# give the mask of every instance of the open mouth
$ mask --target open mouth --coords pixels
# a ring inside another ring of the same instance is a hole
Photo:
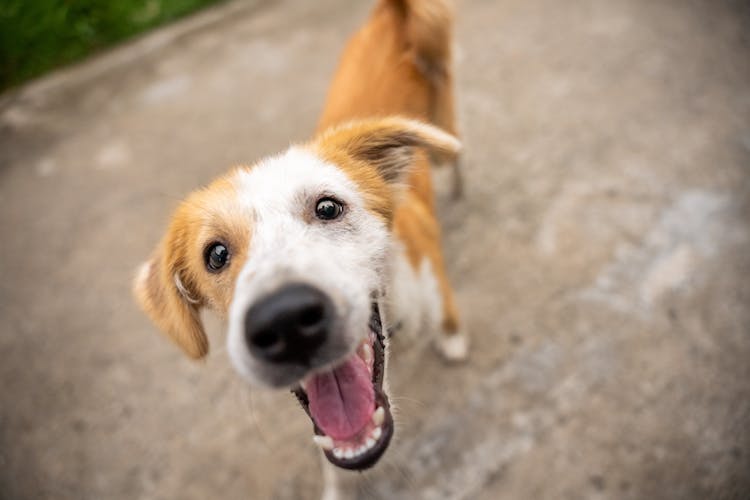
[[[368,336],[360,344],[355,352],[329,371],[316,373],[306,378],[301,385],[292,390],[313,423],[316,444],[322,448],[327,459],[336,466],[347,469],[360,470],[373,466],[386,450],[393,434],[393,421],[388,397],[382,388],[385,366],[385,341],[378,306],[374,304],[370,319]]]

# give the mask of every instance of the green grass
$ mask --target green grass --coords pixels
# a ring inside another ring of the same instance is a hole
[[[151,28],[182,16],[208,4],[216,3],[223,0],[0,0],[0,90],[6,89],[62,65],[75,61],[99,49],[114,44]]]

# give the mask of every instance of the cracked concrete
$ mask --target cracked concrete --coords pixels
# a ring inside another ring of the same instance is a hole
[[[473,341],[470,365],[446,368],[423,339],[396,339],[391,377],[399,421],[394,445],[378,468],[347,478],[348,497],[396,499],[655,498],[665,499],[742,498],[750,497],[750,75],[750,10],[742,1],[463,0],[458,14],[458,93],[467,154],[467,198],[451,203],[445,172],[438,172],[439,206],[449,267]],[[236,163],[247,163],[309,136],[343,42],[369,10],[369,2],[231,2],[0,97],[0,315],[0,496],[4,498],[106,499],[317,498],[322,481],[307,419],[288,395],[247,389],[230,370],[219,324],[211,319],[212,353],[205,362],[191,363],[154,331],[129,298],[129,278],[157,241],[178,198]]]

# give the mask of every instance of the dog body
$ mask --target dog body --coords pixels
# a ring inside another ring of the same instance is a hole
[[[312,420],[315,440],[329,461],[340,468],[361,469],[374,465],[387,448],[394,428],[386,386],[386,323],[413,334],[435,333],[441,352],[451,361],[465,358],[467,346],[443,263],[430,174],[431,161],[439,159],[457,163],[459,145],[455,135],[451,65],[451,12],[444,0],[380,0],[368,21],[349,42],[332,83],[316,136],[310,141],[248,167],[238,167],[190,196],[177,208],[165,236],[150,260],[141,267],[133,287],[138,301],[154,322],[192,358],[204,357],[209,347],[198,312],[205,307],[217,312],[228,320],[228,352],[239,373],[252,383],[277,388],[291,388]]]
[[[447,0],[380,0],[367,22],[349,41],[332,82],[318,127],[320,131],[350,120],[386,116],[404,116],[433,124],[454,135],[457,131],[454,107],[452,64],[452,12]],[[428,156],[421,152],[414,159],[408,178],[408,191],[403,194],[393,220],[393,231],[399,243],[392,255],[395,260],[391,275],[389,310],[390,322],[408,335],[423,332],[439,332],[444,335],[438,338],[438,346],[448,359],[461,359],[466,356],[467,345],[466,338],[459,330],[459,318],[452,290],[445,271],[440,242],[440,227],[435,215],[434,197]],[[446,159],[458,168],[458,158],[453,156]]]

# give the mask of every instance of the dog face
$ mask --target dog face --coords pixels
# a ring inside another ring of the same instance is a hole
[[[393,118],[352,123],[325,132],[312,141],[246,168],[238,168],[191,195],[178,207],[163,241],[150,261],[143,265],[134,284],[136,297],[149,316],[192,358],[203,357],[209,349],[198,311],[205,306],[225,316],[228,324],[228,352],[237,371],[251,383],[276,388],[292,388],[313,422],[317,441],[331,462],[345,468],[361,469],[375,463],[386,448],[393,429],[388,400],[383,388],[386,350],[378,300],[386,285],[392,214],[403,181],[420,147],[447,154],[457,152],[457,140],[433,127],[405,119]]]
[[[234,365],[250,381],[275,387],[289,386],[301,380],[309,371],[330,365],[350,353],[366,335],[372,300],[378,295],[389,239],[387,221],[367,203],[361,187],[339,168],[304,149],[292,148],[280,156],[263,162],[252,169],[239,171],[234,176],[239,201],[245,200],[253,229],[250,246],[235,283],[233,298],[229,312],[228,346]],[[373,193],[386,208],[389,204],[387,185],[383,184]]]

